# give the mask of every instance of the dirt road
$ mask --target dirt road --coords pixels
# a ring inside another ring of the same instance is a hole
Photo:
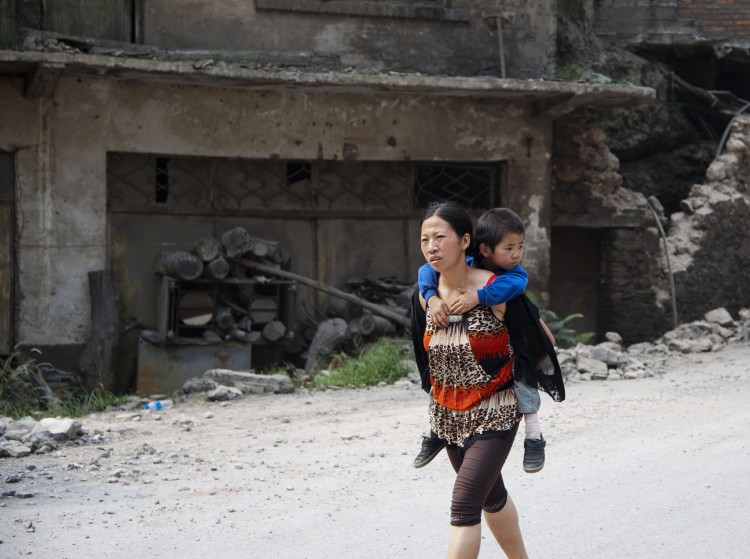
[[[53,454],[0,460],[0,541],[0,558],[27,556],[46,559],[130,558],[134,556],[304,559],[435,558],[444,556],[453,473],[444,454],[420,471],[410,467],[426,415],[426,395],[415,386],[402,383],[389,387],[247,398],[228,404],[192,403],[134,421],[132,415],[115,412],[83,418],[84,428],[102,430],[105,440],[99,444],[66,448]],[[517,440],[505,469],[506,482],[519,509],[530,557],[540,559],[747,558],[750,491],[750,344],[735,344],[718,353],[681,356],[662,376],[639,380],[568,383],[568,399],[560,405],[545,397],[541,412],[542,427],[548,440],[546,468],[533,476],[522,472],[522,439]],[[503,557],[486,528],[480,558]]]

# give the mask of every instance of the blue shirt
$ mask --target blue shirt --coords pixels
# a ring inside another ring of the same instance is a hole
[[[518,265],[508,270],[498,269],[494,272],[498,274],[493,283],[477,291],[479,303],[486,306],[491,306],[504,303],[524,293],[528,282],[528,273]],[[427,262],[418,270],[418,290],[426,302],[431,297],[438,294],[438,274]],[[470,267],[477,267],[478,263],[474,257],[467,255],[466,260]]]

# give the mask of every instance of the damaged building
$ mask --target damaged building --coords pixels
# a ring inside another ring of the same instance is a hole
[[[510,206],[524,218],[527,228],[525,266],[530,276],[529,289],[558,314],[585,313],[580,330],[620,331],[628,342],[647,338],[671,326],[669,277],[659,227],[668,225],[659,194],[627,187],[604,115],[653,103],[657,89],[647,81],[557,80],[560,18],[566,2],[405,0],[395,1],[235,0],[199,4],[158,0],[87,2],[85,8],[65,2],[0,0],[0,233],[4,241],[0,262],[0,352],[8,353],[18,343],[42,349],[45,360],[76,371],[97,333],[90,274],[103,274],[119,298],[115,369],[106,384],[118,391],[136,387],[140,353],[155,349],[157,363],[167,363],[161,341],[144,350],[140,332],[182,327],[187,337],[201,326],[180,320],[180,283],[167,283],[154,267],[164,251],[190,251],[196,241],[240,228],[283,249],[286,270],[341,289],[351,277],[390,277],[413,283],[423,259],[417,242],[420,211],[433,199],[455,199],[477,216],[491,206]],[[248,367],[284,346],[235,341],[185,343],[180,359]],[[300,286],[292,291],[280,280],[261,288],[251,277],[239,278],[243,287],[276,303],[268,317],[294,321],[290,311],[322,307],[326,295]],[[603,25],[604,1],[583,10],[584,25]],[[200,291],[213,293],[222,282],[203,278]],[[206,310],[221,297],[197,297]]]
[[[608,326],[630,340],[655,337],[676,322],[698,319],[713,308],[725,307],[734,314],[750,300],[750,235],[746,175],[745,126],[742,115],[750,108],[748,37],[750,7],[744,2],[730,1],[684,2],[673,0],[590,0],[560,3],[558,38],[558,72],[613,83],[635,83],[655,88],[657,101],[647,106],[602,112],[593,117],[586,137],[598,140],[599,148],[588,149],[590,165],[584,165],[592,175],[582,180],[568,172],[574,167],[562,157],[553,198],[553,222],[559,225],[572,207],[581,207],[582,198],[594,199],[604,181],[620,181],[631,201],[610,202],[636,210],[648,199],[668,220],[626,228],[596,227],[604,243],[596,241],[597,232],[588,229],[595,245],[601,247],[599,307],[599,325],[605,315]],[[659,244],[672,256],[668,260],[654,251]],[[565,187],[571,178],[584,183]],[[553,255],[567,253],[553,248]]]

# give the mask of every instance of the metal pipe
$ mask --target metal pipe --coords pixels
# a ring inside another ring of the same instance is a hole
[[[715,158],[720,156],[724,148],[725,143],[727,140],[733,123],[736,118],[743,113],[750,107],[750,103],[746,103],[740,110],[738,110],[735,114],[730,121],[725,130],[720,141],[716,151]]]

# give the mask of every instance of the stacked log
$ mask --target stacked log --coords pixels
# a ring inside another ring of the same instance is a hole
[[[289,252],[276,240],[253,236],[243,227],[234,227],[215,237],[203,237],[195,241],[190,252],[163,252],[156,263],[157,273],[181,280],[199,291],[202,286],[210,302],[203,301],[199,309],[190,309],[194,316],[188,317],[188,309],[181,316],[178,308],[176,316],[196,323],[206,319],[204,325],[196,324],[196,336],[211,342],[234,341],[250,344],[283,344],[290,354],[306,358],[305,371],[315,370],[336,349],[348,345],[357,338],[367,341],[387,335],[394,335],[410,327],[411,296],[415,287],[391,278],[350,278],[344,291],[291,272]],[[328,294],[328,305],[322,317],[299,324],[285,323],[277,298],[258,295],[258,285],[270,279],[290,280]],[[144,338],[154,342],[154,332],[144,333]],[[204,307],[211,309],[207,319]]]
[[[175,337],[216,342],[232,340],[250,344],[285,344],[293,334],[294,324],[285,324],[286,316],[280,316],[278,294],[267,296],[259,294],[257,286],[270,280],[238,263],[238,259],[248,258],[278,269],[290,266],[289,252],[276,240],[254,237],[244,227],[233,227],[217,237],[207,236],[195,240],[190,251],[163,251],[155,262],[155,272],[162,276],[175,279],[172,289],[179,289],[180,298],[163,306],[168,316],[166,321],[178,321],[176,325],[166,331],[144,331],[141,337],[150,342],[178,341]],[[181,330],[178,335],[173,330]]]

